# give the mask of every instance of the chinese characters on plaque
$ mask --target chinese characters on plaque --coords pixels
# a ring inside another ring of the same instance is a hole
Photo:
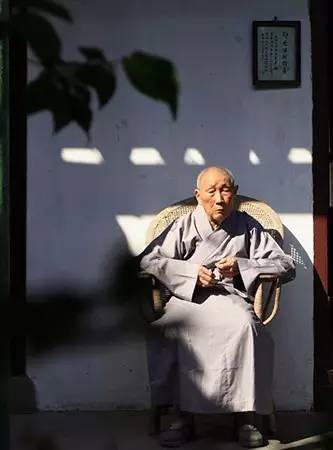
[[[255,86],[262,87],[273,87],[296,86],[300,86],[300,51],[299,47],[300,41],[300,22],[276,22],[254,22],[254,82]]]

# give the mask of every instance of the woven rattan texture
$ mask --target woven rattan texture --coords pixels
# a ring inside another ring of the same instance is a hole
[[[248,197],[238,195],[235,197],[234,206],[236,210],[244,211],[251,216],[261,224],[265,230],[267,230],[280,245],[282,245],[283,239],[283,226],[279,217],[275,211],[268,205],[264,202]],[[175,220],[183,215],[192,212],[195,208],[197,204],[195,197],[191,197],[164,209],[158,214],[155,217],[150,225],[147,234],[147,243],[151,242],[156,237],[163,232],[165,228]]]

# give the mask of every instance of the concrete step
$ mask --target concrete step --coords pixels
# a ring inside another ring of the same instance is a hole
[[[157,439],[148,435],[149,413],[145,411],[86,412],[73,411],[69,412],[40,412],[29,414],[11,416],[11,450],[156,450],[161,448]],[[295,448],[305,450],[333,450],[333,418],[331,414],[296,412],[277,413],[278,433],[275,439],[271,439],[265,448],[271,450],[286,450]],[[235,450],[240,448],[233,438],[232,417],[228,415],[208,416],[199,414],[195,419],[197,434],[197,439],[181,447],[187,450],[213,450],[218,449]]]

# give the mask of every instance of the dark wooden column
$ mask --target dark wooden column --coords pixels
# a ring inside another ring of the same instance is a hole
[[[8,304],[9,306],[9,235],[10,231],[9,222],[9,192],[8,188],[9,172],[8,162],[9,156],[8,121],[8,114],[9,110],[8,99],[8,80],[9,76],[8,63],[8,39],[3,37],[0,41],[0,327],[1,331],[0,348],[0,450],[9,450],[9,427],[8,404],[8,391],[7,391],[9,375],[9,328],[10,318]],[[0,19],[8,19],[8,2],[5,0],[0,0]]]
[[[332,83],[330,77],[331,64],[330,60],[333,49],[330,42],[331,37],[329,30],[331,6],[329,0],[312,0],[310,9],[312,42],[313,105],[313,184],[314,206],[314,409],[320,410],[333,408],[333,388],[329,386],[326,372],[327,368],[333,368],[331,306],[329,298],[329,252],[328,248],[329,236],[329,154],[330,144]]]
[[[27,137],[25,93],[27,78],[27,68],[26,43],[18,39],[11,39],[9,50],[10,88],[10,126],[9,131],[10,153],[9,163],[10,175],[10,256],[10,299],[18,333],[11,341],[11,375],[25,375],[25,342],[24,335],[20,335],[19,324],[25,302],[26,288],[26,184],[27,162]]]

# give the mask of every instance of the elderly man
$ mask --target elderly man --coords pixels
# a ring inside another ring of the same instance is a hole
[[[141,268],[159,279],[171,292],[172,296],[166,306],[164,315],[152,324],[159,331],[160,337],[151,342],[149,349],[149,365],[152,399],[155,404],[176,404],[181,412],[177,421],[161,434],[161,443],[165,446],[179,446],[189,438],[192,426],[191,413],[221,413],[230,412],[247,413],[239,429],[240,445],[251,447],[263,445],[263,436],[250,420],[250,413],[268,414],[272,412],[271,385],[272,381],[273,347],[270,337],[254,312],[252,300],[258,274],[279,274],[285,282],[295,277],[295,268],[291,257],[286,255],[270,235],[262,229],[260,225],[246,213],[233,210],[233,198],[238,189],[228,168],[208,167],[199,174],[195,191],[198,205],[194,211],[179,218],[159,237],[151,243],[141,256]]]

